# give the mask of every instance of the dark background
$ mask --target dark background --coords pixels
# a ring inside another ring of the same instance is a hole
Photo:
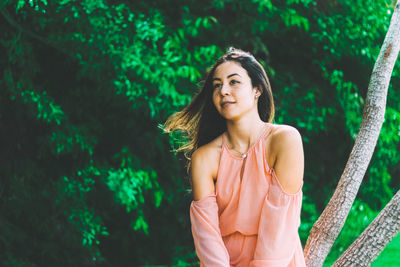
[[[318,1],[297,0],[277,1],[256,0],[152,1],[49,1],[43,0],[3,1],[0,6],[0,266],[192,266],[197,262],[190,230],[189,209],[191,199],[184,155],[171,152],[183,139],[178,133],[172,136],[164,135],[159,126],[174,112],[181,110],[198,90],[208,68],[230,45],[252,52],[265,68],[270,79],[276,105],[275,123],[293,125],[302,135],[305,154],[304,194],[301,226],[299,232],[304,245],[312,226],[329,200],[342,173],[359,128],[370,75],[388,26],[393,8],[391,1],[361,0]],[[385,205],[399,188],[400,90],[400,68],[397,62],[390,84],[385,119],[375,152],[345,226],[326,262],[333,261],[358,235]],[[400,250],[400,240],[390,244],[395,252]]]

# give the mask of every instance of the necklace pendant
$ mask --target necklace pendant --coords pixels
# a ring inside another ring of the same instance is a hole
[[[242,154],[241,156],[242,158],[246,158],[248,156],[246,154]]]

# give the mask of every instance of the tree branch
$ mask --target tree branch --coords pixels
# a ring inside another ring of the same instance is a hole
[[[335,267],[344,266],[369,266],[378,256],[386,246],[400,231],[400,189],[392,199],[379,214],[374,220],[354,242],[349,247],[340,257],[333,266]]]
[[[363,117],[359,132],[344,171],[340,179],[337,187],[330,201],[320,217],[314,225],[311,231],[305,247],[305,257],[307,266],[322,266],[324,261],[337,237],[341,231],[366,171],[371,158],[384,120],[387,92],[390,79],[400,48],[400,4],[399,0],[396,5],[388,30],[379,55],[374,67],[369,85],[363,113]]]

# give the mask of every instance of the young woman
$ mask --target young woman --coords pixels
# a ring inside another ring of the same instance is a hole
[[[301,137],[296,128],[286,125],[279,125],[272,123],[274,115],[274,102],[268,78],[263,68],[250,53],[231,48],[217,61],[209,72],[201,91],[185,109],[171,116],[165,124],[167,133],[178,129],[187,133],[190,141],[179,150],[185,150],[189,161],[193,198],[190,207],[191,228],[195,247],[201,266],[210,267],[220,266],[255,267],[268,267],[305,266],[303,252],[298,233],[302,200],[302,192],[304,165],[304,157]]]

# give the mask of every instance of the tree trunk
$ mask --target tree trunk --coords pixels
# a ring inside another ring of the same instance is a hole
[[[373,221],[364,231],[340,257],[333,266],[335,267],[344,266],[369,266],[377,257],[385,247],[400,231],[400,189],[392,199]]]
[[[312,228],[304,250],[307,266],[322,266],[324,261],[343,226],[356,195],[374,151],[384,118],[386,103],[387,92],[390,79],[399,51],[400,45],[400,0],[398,0],[388,30],[379,55],[374,67],[369,85],[363,113],[362,121],[358,135],[341,178],[335,191],[327,206]],[[359,261],[367,261],[368,259],[359,258]]]

